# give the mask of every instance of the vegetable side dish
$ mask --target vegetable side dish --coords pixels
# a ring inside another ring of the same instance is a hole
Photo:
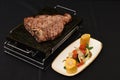
[[[91,47],[89,46],[90,36],[91,38],[90,34],[83,34],[80,39],[80,46],[74,49],[72,52],[68,53],[68,55],[64,61],[65,62],[64,67],[65,70],[66,68],[66,72],[70,74],[72,74],[78,71],[77,70],[77,69],[84,64],[85,64],[85,63],[92,55],[93,54],[89,51],[94,47]]]

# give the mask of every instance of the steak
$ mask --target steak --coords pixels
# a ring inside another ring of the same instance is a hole
[[[33,36],[34,36],[37,41],[38,42],[42,42],[50,40],[53,40],[59,36],[63,30],[65,25],[66,24],[71,21],[71,17],[72,18],[70,14],[66,13],[63,15],[58,15],[60,14],[52,15],[38,15],[34,17],[30,17],[24,18],[24,25],[26,30]]]

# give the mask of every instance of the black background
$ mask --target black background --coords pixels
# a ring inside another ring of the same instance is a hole
[[[50,79],[53,80],[106,80],[119,80],[120,78],[119,76],[120,72],[120,50],[119,52],[120,46],[119,48],[120,42],[120,35],[119,37],[120,31],[119,32],[120,22],[120,1],[92,1],[72,0],[18,0],[0,0],[0,80],[46,80]],[[99,40],[103,43],[103,48],[100,54],[92,64],[83,71],[77,75],[72,77],[66,77],[57,73],[50,68],[52,67],[50,67],[45,71],[43,71],[26,63],[4,53],[3,50],[3,44],[5,40],[6,35],[8,34],[11,29],[22,22],[23,22],[24,17],[38,13],[40,9],[50,5],[52,7],[58,4],[67,7],[71,8],[77,11],[77,15],[81,16],[83,19],[83,23],[81,24],[85,27],[85,32],[89,33],[95,38]]]

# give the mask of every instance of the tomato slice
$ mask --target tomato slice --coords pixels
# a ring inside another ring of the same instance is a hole
[[[81,50],[84,55],[86,52],[86,46],[84,45],[80,45],[79,49]]]
[[[77,67],[79,67],[85,63],[82,61],[79,63],[77,63]]]
[[[73,53],[72,57],[75,59],[77,59],[78,56],[77,51],[78,50],[73,50],[73,52],[71,53]]]
[[[80,45],[79,49],[81,50],[85,50],[86,49],[86,45]]]
[[[86,50],[81,50],[83,54],[86,54]]]

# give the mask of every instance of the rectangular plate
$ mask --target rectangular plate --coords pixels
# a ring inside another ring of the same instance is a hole
[[[65,25],[63,32],[60,34],[62,35],[57,38],[53,40],[40,43],[38,43],[24,27],[24,24],[23,23],[19,25],[12,30],[11,29],[10,33],[7,38],[12,40],[15,41],[16,41],[23,45],[31,48],[35,50],[37,50],[42,54],[46,56],[44,57],[47,57],[55,51],[61,44],[67,40],[68,37],[69,39],[69,37],[77,28],[76,29],[77,25],[79,25],[81,22],[81,18],[79,18],[76,16],[72,15],[72,21]],[[50,15],[55,14],[64,14],[64,12],[51,8],[44,8],[46,9],[42,9],[39,14],[52,14]]]
[[[79,67],[76,73],[72,74],[68,74],[64,68],[64,62],[63,62],[66,58],[67,57],[69,52],[73,51],[76,47],[79,47],[80,43],[80,39],[78,39],[72,43],[67,47],[56,57],[54,61],[53,61],[51,66],[53,70],[63,75],[68,76],[73,76],[79,73],[84,70],[87,66],[91,64],[99,54],[102,48],[102,43],[99,41],[95,39],[91,38],[90,39],[90,46],[93,46],[93,49],[91,51],[92,55],[91,58],[86,61],[86,63]]]

